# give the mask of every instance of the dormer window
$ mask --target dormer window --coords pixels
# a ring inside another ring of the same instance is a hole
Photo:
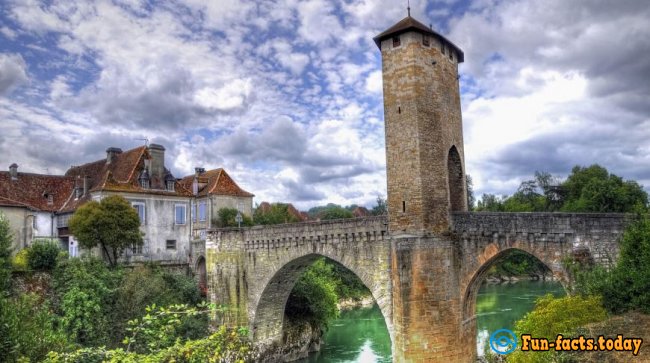
[[[429,35],[423,34],[422,43],[425,46],[430,46],[430,39]]]
[[[173,192],[175,187],[174,186],[174,181],[167,181],[166,184],[166,188],[168,191],[172,191]]]
[[[79,199],[82,195],[83,189],[79,187],[76,187],[74,191],[75,193],[75,199]]]
[[[46,196],[47,200],[47,204],[49,205],[53,205],[53,194],[47,194]]]
[[[150,187],[150,180],[149,175],[147,171],[147,169],[143,169],[138,179],[141,188],[145,189],[149,189]]]
[[[393,40],[393,47],[399,47],[401,45],[401,41],[399,36],[396,36],[392,38]]]

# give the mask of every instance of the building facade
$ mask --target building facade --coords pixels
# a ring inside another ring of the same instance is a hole
[[[126,250],[122,257],[125,262],[157,261],[168,264],[187,264],[193,260],[192,242],[205,237],[202,231],[211,226],[211,221],[221,207],[233,207],[248,215],[252,214],[252,194],[242,190],[222,168],[184,178],[175,178],[165,164],[165,149],[162,145],[152,144],[125,151],[114,147],[107,148],[105,158],[68,169],[65,175],[58,176],[18,173],[16,164],[11,165],[9,172],[0,172],[0,210],[10,222],[14,238],[14,252],[26,247],[39,238],[57,238],[72,257],[82,253],[68,227],[69,219],[79,207],[90,200],[99,201],[106,196],[119,195],[128,200],[139,214],[145,244]]]

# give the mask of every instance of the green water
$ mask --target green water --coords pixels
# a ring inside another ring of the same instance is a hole
[[[334,321],[325,335],[321,351],[313,354],[308,358],[300,361],[301,363],[326,362],[360,362],[364,363],[381,362],[391,362],[391,343],[382,315],[377,305],[370,308],[360,308],[342,312],[340,318]],[[477,351],[479,356],[483,355],[490,333],[501,328],[514,329],[514,322],[531,310],[537,297],[549,293],[559,296],[565,295],[561,285],[556,282],[532,281],[521,281],[514,284],[484,285],[479,291],[476,304],[477,312]]]
[[[312,354],[306,359],[300,361],[301,363],[330,362],[344,363],[349,362],[361,362],[365,363],[378,362],[391,362],[391,344],[389,334],[379,308],[376,304],[372,307],[366,308],[360,308],[342,311],[339,318],[330,324],[329,330],[325,333],[324,342],[320,351]]]
[[[479,291],[476,304],[477,320],[477,350],[479,357],[484,354],[490,334],[496,330],[504,328],[514,330],[514,323],[521,318],[534,307],[535,302],[538,297],[549,293],[559,297],[565,295],[565,291],[559,282],[549,281],[521,281],[511,284],[483,285]]]

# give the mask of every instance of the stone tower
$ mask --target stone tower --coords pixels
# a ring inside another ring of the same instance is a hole
[[[409,15],[373,39],[381,51],[382,62],[387,166],[389,230],[393,235],[403,233],[420,235],[429,232],[442,232],[448,230],[451,211],[467,211],[462,125],[458,76],[458,64],[464,61],[464,53],[447,39],[413,18]]]

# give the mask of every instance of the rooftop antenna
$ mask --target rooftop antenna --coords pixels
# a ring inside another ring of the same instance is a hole
[[[144,145],[147,146],[148,146],[149,140],[148,138],[138,138],[134,140],[144,141]]]
[[[407,0],[407,13],[410,18],[410,0]]]

